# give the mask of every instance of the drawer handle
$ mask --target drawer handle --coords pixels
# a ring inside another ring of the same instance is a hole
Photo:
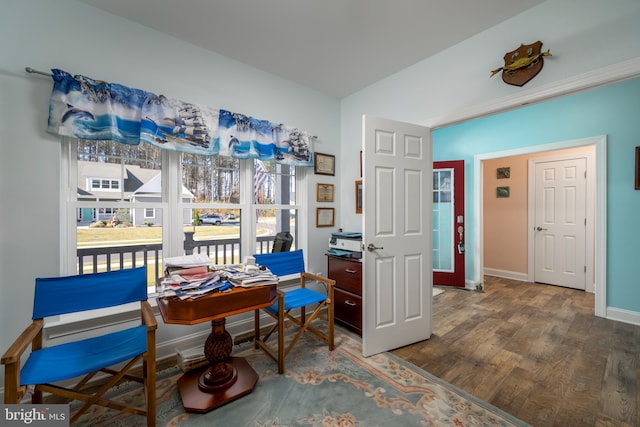
[[[345,272],[352,274],[358,273],[357,272],[357,271],[352,269],[345,269]]]
[[[357,305],[356,303],[348,300],[346,300],[345,303],[347,305],[354,307]]]

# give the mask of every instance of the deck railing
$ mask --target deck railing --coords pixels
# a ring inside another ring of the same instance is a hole
[[[155,283],[157,279],[163,276],[162,267],[162,243],[146,244],[77,248],[77,262],[78,274],[84,274],[145,266],[147,267],[147,272],[150,283]],[[193,232],[185,232],[185,254],[204,253],[211,259],[213,264],[230,264],[241,263],[240,238],[199,240],[193,240]],[[256,238],[256,253],[266,253],[270,252],[275,236],[261,236]]]

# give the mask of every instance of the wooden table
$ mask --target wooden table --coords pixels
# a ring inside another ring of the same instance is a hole
[[[273,305],[277,295],[276,284],[249,288],[233,288],[228,292],[216,293],[192,300],[179,300],[170,298],[157,298],[158,307],[164,322],[168,324],[192,325],[211,320],[212,330],[204,345],[204,355],[211,365],[184,374],[178,381],[178,387],[186,411],[204,413],[252,392],[258,380],[258,375],[244,358],[231,357],[233,345],[232,338],[225,328],[225,317]]]

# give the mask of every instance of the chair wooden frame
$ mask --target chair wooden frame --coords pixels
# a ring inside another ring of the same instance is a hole
[[[327,344],[331,352],[334,348],[334,293],[335,280],[302,271],[299,274],[299,288],[288,291],[279,290],[275,305],[261,309],[275,320],[275,324],[262,333],[261,328],[260,310],[254,310],[254,347],[263,349],[278,365],[279,374],[285,373],[285,358],[293,348],[304,332],[309,331]],[[315,307],[311,313],[307,314],[307,307],[311,304],[299,304],[295,301],[299,295],[299,291],[320,294],[314,303]],[[327,333],[322,332],[311,324],[326,307],[327,313]],[[312,290],[307,290],[307,281],[315,281],[325,284],[327,288],[327,293],[323,299],[323,294]],[[285,331],[287,323],[300,327],[285,349]],[[277,332],[277,348],[267,343],[270,337]],[[264,255],[260,256],[255,255],[257,261],[263,261],[263,265],[271,269]],[[291,312],[299,308],[299,318]],[[290,253],[281,253],[277,256],[285,256]]]
[[[146,351],[136,355],[118,370],[105,366],[86,374],[73,386],[53,384],[62,380],[37,384],[33,384],[34,388],[31,398],[33,404],[43,404],[43,393],[50,393],[64,398],[68,402],[75,399],[86,403],[72,415],[70,421],[71,425],[94,404],[129,413],[147,417],[147,425],[153,427],[156,423],[156,343],[155,334],[157,323],[152,307],[146,299],[146,270],[143,266],[139,276],[145,279],[140,286],[144,286],[144,299],[139,299],[141,325],[135,328],[145,327],[146,333],[139,329],[141,338],[146,336]],[[65,345],[45,347],[43,342],[44,318],[34,318],[31,323],[12,344],[2,357],[1,362],[5,367],[5,385],[4,404],[16,404],[21,402],[27,391],[27,384],[21,384],[21,357],[31,344],[31,356],[38,350],[52,349]],[[131,407],[102,397],[108,390],[123,380],[130,380],[143,383],[146,393],[146,409]],[[140,362],[142,362],[142,375],[134,375],[127,372]],[[90,338],[94,342],[99,342],[109,336],[113,336],[117,332]],[[91,380],[98,372],[109,373],[110,377]],[[125,276],[113,274],[113,280],[118,280]],[[97,275],[106,275],[118,272],[97,273]],[[70,344],[82,343],[82,340]],[[93,394],[86,394],[89,389]],[[98,292],[95,297],[99,299]]]

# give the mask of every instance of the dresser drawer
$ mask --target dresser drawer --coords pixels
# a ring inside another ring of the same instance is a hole
[[[328,277],[336,281],[336,288],[340,288],[351,292],[358,295],[361,295],[362,265],[360,262],[330,257],[328,259]]]
[[[349,292],[334,287],[334,319],[340,323],[345,325],[359,334],[362,332],[362,298],[359,296]]]

